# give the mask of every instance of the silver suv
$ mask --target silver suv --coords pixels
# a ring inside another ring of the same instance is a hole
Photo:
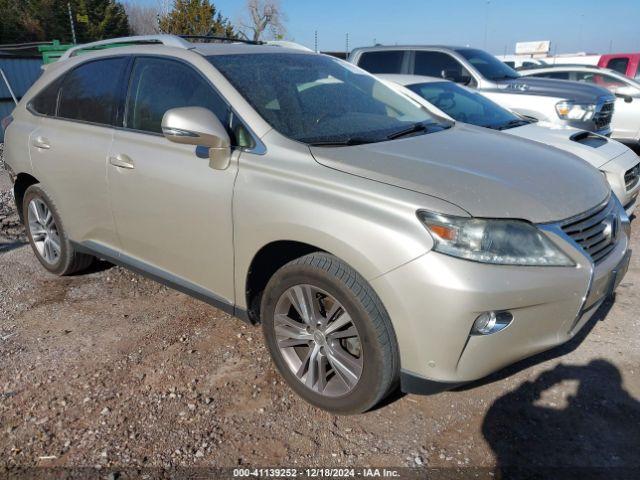
[[[566,341],[580,329],[621,280],[629,263],[628,219],[600,173],[572,154],[507,135],[440,119],[360,69],[335,58],[276,46],[231,44],[194,44],[170,35],[123,39],[125,46],[87,53],[78,48],[48,68],[6,121],[6,162],[15,184],[14,195],[36,256],[47,270],[60,276],[82,270],[97,256],[131,268],[253,323],[260,322],[275,365],[293,389],[310,403],[337,413],[361,412],[372,407],[399,384],[405,392],[432,392],[477,379],[517,360]]]
[[[482,50],[468,47],[434,46],[417,45],[413,46],[378,46],[353,49],[348,60],[373,74],[410,74],[444,78],[474,88],[495,102],[520,114],[561,125],[565,125],[607,136],[611,134],[610,124],[614,109],[615,97],[605,89],[595,85],[538,78],[524,77],[489,53]]]

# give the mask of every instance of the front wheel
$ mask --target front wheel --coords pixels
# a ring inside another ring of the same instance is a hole
[[[366,281],[349,266],[334,256],[323,253],[313,253],[290,262],[277,271],[268,283],[262,300],[261,315],[266,343],[276,366],[290,386],[309,403],[331,412],[345,414],[362,412],[371,408],[396,386],[399,373],[399,358],[396,338],[388,316],[378,297]]]

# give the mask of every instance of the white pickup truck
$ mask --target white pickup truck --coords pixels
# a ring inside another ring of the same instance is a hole
[[[607,136],[611,134],[610,124],[613,114],[615,98],[608,90],[594,85],[540,78],[524,77],[489,53],[479,49],[464,47],[434,46],[382,46],[355,48],[347,60],[374,74],[411,74],[443,78],[476,89],[495,102],[520,114],[540,120],[598,133]]]

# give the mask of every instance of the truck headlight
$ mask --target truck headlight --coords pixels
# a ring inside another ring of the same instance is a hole
[[[561,101],[556,104],[556,112],[561,119],[566,119],[587,121],[593,118],[596,110],[596,104],[581,104],[570,101]]]
[[[484,219],[447,216],[419,210],[416,214],[434,238],[434,250],[447,255],[483,263],[506,265],[537,266],[575,266],[574,262],[563,252],[542,232],[534,225],[524,221],[496,219]]]

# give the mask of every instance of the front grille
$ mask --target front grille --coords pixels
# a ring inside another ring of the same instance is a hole
[[[602,129],[608,126],[611,122],[614,110],[614,102],[609,101],[604,103],[603,104],[599,111],[596,112],[594,116],[594,122],[598,130]]]
[[[632,189],[637,185],[640,180],[640,162],[633,167],[625,172],[624,179],[627,192]]]
[[[608,202],[578,216],[564,222],[561,226],[562,230],[578,244],[591,258],[596,265],[600,262],[615,248],[619,225],[616,204],[612,198]]]

